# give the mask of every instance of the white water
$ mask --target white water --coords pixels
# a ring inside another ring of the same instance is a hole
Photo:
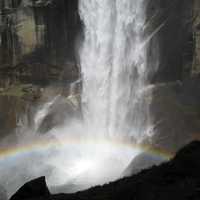
[[[145,137],[147,125],[147,118],[148,108],[144,103],[143,95],[142,91],[147,82],[146,78],[148,73],[146,57],[146,49],[143,44],[144,43],[143,32],[143,27],[145,23],[145,0],[80,0],[80,14],[85,26],[84,28],[85,38],[81,51],[80,56],[83,81],[82,102],[84,119],[89,131],[92,134],[98,137],[132,137],[135,141],[139,141]]]
[[[40,108],[37,111],[34,117],[34,131],[37,132],[38,130],[38,129],[45,118],[49,113],[50,110],[52,105],[54,104],[59,97],[61,95],[59,95],[55,97],[50,101],[46,103]]]

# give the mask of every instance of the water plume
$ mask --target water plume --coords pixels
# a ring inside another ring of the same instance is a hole
[[[97,1],[82,0],[80,3],[80,15],[85,25],[85,38],[83,46],[81,50],[81,67],[83,79],[83,89],[82,96],[83,114],[85,122],[95,135],[109,137],[131,137],[138,141],[142,140],[145,136],[148,122],[148,108],[145,103],[141,92],[147,83],[148,68],[147,67],[147,54],[145,46],[144,48],[143,27],[146,21],[145,14],[145,0],[139,0],[134,1],[130,0],[109,0]]]

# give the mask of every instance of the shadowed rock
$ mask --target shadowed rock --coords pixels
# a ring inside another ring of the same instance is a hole
[[[35,199],[42,198],[42,197],[46,199],[50,196],[50,193],[48,189],[46,184],[45,177],[40,177],[40,178],[33,180],[27,183],[18,190],[10,199],[11,200],[22,200]]]

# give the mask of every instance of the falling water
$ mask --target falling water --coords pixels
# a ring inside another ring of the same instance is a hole
[[[45,104],[39,109],[38,110],[35,115],[34,118],[34,130],[37,132],[40,126],[45,118],[49,113],[51,107],[56,101],[59,97],[61,95],[57,95],[57,96],[53,98],[54,99],[50,101]]]
[[[146,133],[145,126],[148,111],[148,107],[145,105],[142,91],[146,85],[148,72],[146,54],[146,48],[143,44],[145,40],[143,36],[145,20],[145,0],[80,0],[79,6],[81,19],[83,20],[85,37],[83,46],[80,52],[83,82],[82,101],[84,119],[91,132],[97,136],[122,137],[129,136],[137,140],[142,139]]]

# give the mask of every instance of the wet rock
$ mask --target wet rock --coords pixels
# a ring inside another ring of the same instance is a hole
[[[56,101],[56,103],[51,106],[48,113],[42,121],[39,127],[38,131],[41,133],[46,133],[53,128],[54,128],[65,123],[65,125],[66,125],[72,121],[75,120],[80,120],[81,116],[80,99],[79,101],[78,96],[69,96],[66,98],[60,96]]]

